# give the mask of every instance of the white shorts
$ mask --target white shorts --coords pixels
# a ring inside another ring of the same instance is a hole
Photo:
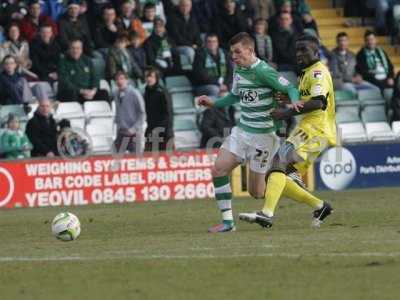
[[[245,132],[240,127],[234,127],[231,133],[220,147],[226,150],[237,156],[239,162],[243,164],[249,162],[249,169],[257,173],[266,174],[270,167],[273,158],[280,145],[280,141],[278,137],[275,133],[259,134]]]

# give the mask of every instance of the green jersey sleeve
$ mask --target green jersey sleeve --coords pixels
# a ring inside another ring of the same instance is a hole
[[[215,107],[220,108],[232,105],[240,101],[240,100],[239,96],[235,95],[231,92],[229,93],[223,97],[216,100],[216,101],[214,104]]]
[[[292,102],[296,102],[300,100],[300,95],[298,89],[293,85],[287,79],[281,75],[274,69],[267,66],[265,66],[260,69],[258,76],[262,81],[272,89],[276,91],[279,91],[288,95],[291,101]]]

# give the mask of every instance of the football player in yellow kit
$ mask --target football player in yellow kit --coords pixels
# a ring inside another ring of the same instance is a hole
[[[267,228],[272,226],[272,221],[275,209],[281,196],[308,204],[314,209],[312,225],[319,227],[323,221],[333,210],[330,204],[314,196],[286,175],[296,170],[303,174],[307,169],[326,147],[335,145],[336,139],[335,105],[333,84],[329,70],[319,59],[319,41],[314,37],[306,35],[299,38],[296,43],[296,54],[298,65],[302,69],[299,86],[302,101],[276,109],[270,114],[276,119],[280,120],[289,118],[296,115],[301,115],[301,120],[275,155],[270,171],[267,177],[267,184],[265,198],[265,204],[262,210],[258,212],[239,214],[239,218],[250,223],[257,223],[263,227]]]

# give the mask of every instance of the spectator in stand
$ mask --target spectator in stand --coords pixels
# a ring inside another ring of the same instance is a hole
[[[129,84],[127,74],[121,71],[115,75],[115,79],[117,88],[113,96],[116,106],[116,114],[115,118],[117,127],[117,136],[115,142],[114,142],[116,150],[120,153],[124,153],[127,151],[139,154],[143,152],[144,146],[144,135],[146,128],[146,115],[144,101],[142,96],[139,91]]]
[[[121,33],[117,38],[115,42],[113,47],[109,50],[107,59],[106,64],[106,76],[109,81],[113,80],[118,71],[122,71],[132,80],[135,82],[139,79],[143,79],[143,73],[140,67],[135,61],[127,49],[128,41],[128,37],[127,33]]]
[[[107,7],[112,7],[115,9],[119,6],[116,4],[120,1],[104,0],[89,0],[87,11],[88,16],[91,21],[91,22],[90,26],[93,31],[94,32],[96,28],[92,26],[96,26],[99,22],[101,22],[103,16],[104,10]]]
[[[7,27],[11,22],[15,21],[19,22],[23,18],[27,11],[25,3],[21,1],[15,0],[5,0],[1,1],[0,10],[0,25]]]
[[[53,31],[53,36],[57,36],[58,32],[58,28],[56,23],[48,16],[44,15],[41,15],[41,6],[39,0],[30,0],[29,3],[29,7],[28,14],[23,19],[20,24],[21,34],[28,43],[31,43],[35,39],[38,34],[40,26],[43,24],[47,24],[51,26]]]
[[[273,0],[249,0],[249,4],[252,9],[254,13],[253,18],[256,19],[262,19],[266,20],[268,19],[275,14],[276,8],[275,10],[275,5]]]
[[[213,31],[213,25],[218,14],[219,9],[218,6],[218,1],[212,0],[193,0],[193,15],[195,15],[199,26],[199,31],[202,33],[209,33]]]
[[[311,14],[311,11],[309,6],[306,2],[305,0],[278,0],[278,2],[290,2],[292,9],[293,14],[294,14],[301,18],[304,28],[310,28],[318,32],[317,24]]]
[[[135,63],[139,66],[141,70],[141,74],[144,74],[145,69],[147,65],[146,58],[146,54],[142,43],[141,42],[140,37],[134,32],[130,32],[128,38],[129,38],[128,45],[128,50]],[[144,76],[140,76],[141,79]]]
[[[84,42],[84,49],[86,54],[91,55],[94,48],[94,44],[92,40],[91,34],[87,23],[84,19],[80,17],[80,6],[81,0],[68,0],[68,6],[67,13],[60,19],[59,24],[59,31],[60,43],[63,51],[67,51],[71,41],[78,39]]]
[[[68,53],[60,59],[58,69],[59,84],[58,89],[58,99],[61,101],[77,101],[81,103],[93,100],[109,100],[107,91],[99,89],[99,80],[96,75],[92,62],[87,56],[83,55],[83,43],[79,40],[71,40]]]
[[[333,59],[330,67],[333,78],[334,84],[335,89],[342,90],[346,90],[350,91],[354,94],[357,94],[357,90],[362,89],[373,88],[377,88],[372,84],[367,82],[362,79],[362,76],[356,73],[356,56],[353,52],[349,50],[349,41],[348,36],[345,32],[341,32],[336,36],[337,46],[332,52]]]
[[[121,27],[125,30],[129,32],[136,32],[139,37],[141,43],[143,43],[145,40],[147,36],[146,31],[143,27],[142,23],[139,18],[136,14],[136,1],[130,0],[124,0],[121,5],[120,10],[121,11],[119,20],[120,24]]]
[[[199,127],[201,134],[200,148],[219,148],[221,145],[223,140],[229,133],[231,128],[235,126],[235,116],[234,118],[235,111],[234,107],[230,106],[229,107],[217,108],[216,107],[210,108],[204,111]]]
[[[21,159],[30,157],[30,150],[32,149],[32,145],[29,140],[25,133],[20,129],[20,123],[18,118],[14,114],[9,114],[7,121],[7,128],[5,132],[1,135],[0,148],[7,159]]]
[[[147,2],[144,7],[143,10],[143,16],[141,20],[142,22],[142,24],[147,33],[147,36],[151,35],[154,25],[154,21],[156,17],[156,7],[155,3],[151,2]]]
[[[245,17],[237,6],[235,0],[223,0],[223,9],[217,17],[215,21],[215,25],[214,27],[218,34],[221,45],[224,49],[229,49],[229,40],[236,34],[240,32],[247,31],[247,23]]]
[[[19,71],[18,73],[18,63],[15,57],[11,55],[8,55],[3,58],[2,67],[3,70],[0,74],[0,105],[19,104],[26,104],[32,101],[32,94],[27,81]]]
[[[359,51],[356,58],[357,62],[356,69],[357,73],[361,75],[363,79],[377,86],[383,92],[387,88],[393,88],[394,84],[394,70],[393,65],[390,59],[383,49],[378,46],[375,34],[371,31],[367,30],[364,35],[365,42],[365,46]]]
[[[156,67],[161,70],[163,75],[171,75],[181,68],[179,66],[179,56],[173,47],[173,43],[166,32],[165,23],[162,19],[156,18],[154,22],[154,28],[153,32],[149,38],[145,41],[144,47],[146,54],[146,59],[148,64]]]
[[[122,30],[121,24],[117,22],[117,17],[115,8],[111,4],[103,8],[102,16],[102,20],[99,22],[95,28],[94,39],[96,49],[103,53],[105,55],[110,47],[114,44],[118,35]]]
[[[267,22],[263,19],[255,19],[254,24],[253,37],[255,41],[256,48],[255,48],[257,56],[258,57],[263,60],[274,66],[273,59],[274,61],[272,40],[270,36],[267,34],[268,30],[268,26]]]
[[[177,47],[177,51],[182,55],[186,56],[191,64],[193,63],[196,49],[201,46],[201,42],[199,28],[197,21],[191,13],[192,9],[192,0],[180,0],[179,3],[178,9],[169,19],[167,25],[167,29],[170,36],[174,43]]]
[[[196,95],[207,95],[215,98],[222,95],[228,91],[228,85],[231,75],[232,75],[230,61],[227,54],[223,49],[219,47],[219,42],[217,34],[209,34],[206,38],[206,47],[197,50],[193,66],[193,79],[195,87],[195,91]]]
[[[387,12],[389,11],[392,0],[367,0],[366,2],[366,6],[371,9],[375,12],[375,29],[378,35],[383,35],[387,34],[387,26],[386,20]]]
[[[271,35],[275,32],[279,31],[280,26],[281,14],[283,13],[287,13],[291,15],[292,23],[292,27],[295,32],[300,35],[303,31],[303,26],[302,22],[301,17],[294,12],[292,6],[291,1],[283,1],[276,4],[277,9],[277,13],[268,20],[268,26],[269,34]]]
[[[146,70],[145,74],[146,86],[144,96],[147,122],[146,137],[146,151],[162,151],[167,150],[167,146],[173,137],[173,111],[171,98],[167,91],[159,84],[160,78],[157,68],[151,67]],[[157,140],[159,138],[162,140]]]
[[[279,20],[279,26],[276,31],[272,32],[271,37],[273,45],[273,49],[275,56],[275,61],[278,66],[278,71],[296,71],[296,66],[297,64],[296,59],[295,46],[296,40],[299,34],[293,26],[293,20],[291,14],[286,12],[281,12]]]
[[[66,1],[54,0],[41,0],[41,7],[43,15],[44,15],[48,16],[52,18],[52,20],[58,21],[61,16],[65,13],[66,9],[64,2]]]
[[[139,4],[143,7],[148,3],[154,3],[156,12],[155,10],[156,17],[160,18],[166,22],[166,18],[164,6],[164,2],[167,2],[168,0],[167,1],[163,0],[139,0]],[[204,0],[200,0],[202,1]]]
[[[33,146],[31,153],[32,157],[38,157],[45,156],[50,158],[58,155],[57,142],[57,125],[51,113],[52,109],[52,104],[50,100],[46,98],[42,99],[39,99],[39,105],[32,118],[28,121],[26,129],[26,133]]]
[[[12,23],[8,29],[7,41],[3,43],[0,47],[0,60],[2,60],[5,56],[9,55],[13,55],[16,59],[19,67],[19,71],[33,79],[37,79],[37,75],[33,73],[29,70],[31,68],[32,64],[29,53],[29,44],[24,40],[21,37],[19,26],[15,23]]]
[[[58,71],[57,69],[60,57],[61,51],[59,44],[53,33],[53,27],[47,23],[41,24],[39,36],[32,42],[31,47],[32,71],[39,76],[40,81],[45,81],[54,82],[58,80]]]

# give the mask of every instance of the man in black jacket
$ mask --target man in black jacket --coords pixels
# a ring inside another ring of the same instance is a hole
[[[199,128],[202,134],[200,145],[201,148],[219,148],[223,142],[223,138],[229,135],[231,128],[235,126],[235,110],[232,106],[224,108],[215,108],[217,107],[210,108],[204,111],[202,119]]]
[[[80,0],[68,0],[68,6],[67,13],[60,19],[59,24],[59,34],[61,46],[63,51],[67,50],[71,41],[78,39],[84,41],[84,49],[86,54],[91,55],[94,47],[89,27],[87,23],[86,19],[80,16]]]
[[[146,137],[146,151],[159,151],[170,150],[172,149],[167,149],[168,143],[173,136],[173,111],[171,98],[169,94],[159,83],[159,74],[156,68],[151,67],[145,72],[146,82],[146,87],[144,97],[147,121],[147,127],[145,135]],[[161,139],[159,141],[155,140],[159,138]]]
[[[191,13],[192,9],[192,0],[180,0],[179,2],[178,11],[170,16],[167,25],[167,29],[169,34],[171,38],[177,46],[179,53],[183,55],[188,57],[190,64],[194,62],[195,51],[201,44],[199,28],[197,21]]]
[[[247,31],[247,25],[245,17],[237,6],[235,0],[223,0],[223,8],[221,12],[215,20],[214,25],[214,30],[216,30],[218,34],[221,45],[224,49],[229,49],[229,40],[235,35],[240,32]]]
[[[37,74],[40,80],[53,82],[58,80],[58,75],[57,68],[60,56],[61,50],[57,41],[54,37],[53,30],[51,24],[43,24],[40,28],[40,33],[38,37],[32,43],[31,47],[32,71]]]
[[[231,67],[228,56],[224,50],[219,47],[219,42],[217,34],[208,34],[206,40],[206,48],[202,48],[197,50],[193,66],[193,72],[192,76],[196,89],[196,95],[205,95],[217,97],[222,93],[229,91],[227,86],[231,73]]]
[[[291,14],[285,12],[281,12],[279,20],[279,26],[277,31],[272,32],[271,37],[275,55],[275,59],[278,66],[278,71],[296,71],[296,63],[295,44],[296,40],[300,33],[294,28],[293,24],[293,20]]]
[[[117,16],[115,8],[111,4],[103,8],[101,23],[100,21],[95,28],[94,36],[94,40],[96,49],[102,49],[103,52],[106,53],[107,49],[111,47],[114,43],[119,33],[122,29],[117,22]]]
[[[26,129],[26,133],[33,146],[31,153],[32,157],[38,157],[42,156],[53,157],[58,155],[57,142],[57,125],[51,113],[51,101],[47,99],[39,99],[39,105],[33,117],[28,121]]]

